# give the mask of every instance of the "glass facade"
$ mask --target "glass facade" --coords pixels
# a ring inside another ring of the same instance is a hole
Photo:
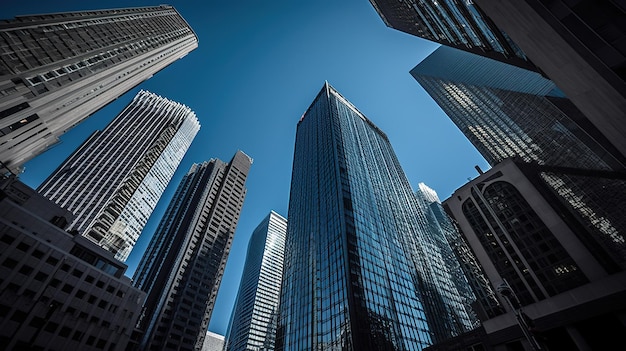
[[[580,128],[576,122],[579,112],[573,108],[569,111],[573,116],[567,115],[559,105],[567,105],[568,101],[554,83],[537,73],[526,70],[448,47],[441,47],[411,70],[411,74],[431,96],[492,166],[507,157],[517,156],[527,162],[602,170],[624,168],[622,164],[611,156],[596,140]]]
[[[419,183],[416,193],[417,198],[424,206],[424,211],[428,216],[428,225],[431,229],[433,237],[438,241],[445,259],[446,264],[453,277],[455,285],[462,297],[462,302],[466,307],[472,324],[478,326],[480,319],[486,319],[501,314],[503,310],[498,301],[487,277],[474,254],[452,220],[446,213],[436,192],[423,183]]]
[[[534,65],[529,62],[522,50],[483,13],[472,1],[456,0],[408,0],[404,1],[390,0],[369,0],[387,26],[431,41],[505,62],[529,69],[535,69]]]
[[[181,181],[138,266],[133,278],[135,286],[147,293],[142,316],[138,323],[138,328],[142,333],[139,350],[182,350],[201,349],[203,344],[246,193],[245,183],[253,159],[239,150],[228,164],[216,158],[201,164],[194,164]]]
[[[197,37],[187,23],[173,7],[165,5],[148,7],[85,11],[22,16],[9,20],[0,20],[0,160],[14,172],[20,172],[23,164],[58,141],[58,137],[113,100],[197,47]]]
[[[68,230],[73,230],[115,254],[117,259],[125,262],[162,194],[200,128],[196,115],[189,107],[146,91],[140,91],[129,105],[101,131],[97,131],[67,159],[37,189],[46,197],[74,213],[76,217],[69,225]]]
[[[290,198],[284,274],[277,341],[277,350],[420,350],[438,340],[460,333],[471,327],[459,293],[445,264],[440,248],[424,226],[423,213],[385,134],[334,89],[326,84],[301,119],[297,129]]]
[[[624,163],[615,157],[603,147],[604,143],[579,127],[580,112],[571,105],[554,83],[536,73],[448,47],[440,47],[412,70],[412,74],[492,166],[507,158],[513,157],[525,162],[541,165],[574,168],[591,172],[598,172],[624,169]],[[621,216],[615,213],[615,208],[608,199],[620,193],[618,182],[614,182],[607,188],[616,189],[614,193],[599,202],[597,194],[608,194],[594,177],[576,177],[565,174],[546,174],[538,182],[545,183],[557,196],[555,200],[566,204],[578,219],[598,233],[595,238],[611,247],[623,240],[625,230]]]
[[[274,350],[283,267],[287,220],[272,210],[269,215],[264,219],[254,231],[251,237],[237,297],[226,336],[225,351],[255,350],[260,351],[267,351]]]

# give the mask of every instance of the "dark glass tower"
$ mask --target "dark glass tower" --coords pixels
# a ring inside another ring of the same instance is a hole
[[[455,335],[471,327],[461,298],[444,263],[441,251],[420,218],[423,214],[386,135],[333,88],[326,83],[298,124],[295,147],[290,198],[284,274],[277,342],[277,350],[420,350],[437,340]]]
[[[284,258],[284,253],[287,225],[287,220],[272,210],[269,215],[263,220],[253,232],[249,242],[247,255],[237,296],[226,337],[225,350],[232,351],[247,350],[270,351],[275,349],[275,340]]]
[[[23,164],[59,141],[58,137],[107,104],[196,48],[199,40],[187,23],[172,6],[163,5],[148,7],[99,10],[20,16],[10,20],[0,20],[0,138],[0,161],[14,172],[21,172]]]
[[[553,82],[534,72],[442,45],[413,69],[411,73],[492,166],[507,157],[517,156],[528,162],[532,161],[544,164],[593,169],[623,169],[625,164],[623,159],[614,158],[611,146],[600,133],[588,133],[589,129],[583,130],[579,124],[584,122],[584,118],[556,86]]]
[[[228,164],[216,159],[194,165],[181,182],[160,223],[133,277],[136,286],[147,293],[142,319],[137,324],[143,335],[139,344],[141,350],[172,350],[201,348],[205,337],[246,192],[245,183],[252,162],[251,158],[239,150]]]
[[[404,1],[392,0],[370,0],[370,2],[381,17],[387,26],[421,38],[466,51],[529,69],[536,69],[519,47],[486,16],[472,1],[458,0],[408,0]]]
[[[553,82],[533,72],[448,47],[440,47],[410,72],[414,76],[492,166],[508,158],[514,157],[522,161],[541,165],[572,168],[577,169],[578,174],[543,172],[540,178],[556,196],[553,200],[566,204],[578,221],[589,227],[596,241],[613,241],[615,237],[621,238],[626,231],[621,206],[613,206],[614,195],[599,199],[598,194],[606,194],[607,185],[592,178],[594,172],[624,169],[624,161],[613,157],[615,153],[607,151],[607,145],[599,133],[592,135],[581,129],[578,124],[580,113],[562,94]],[[591,176],[580,176],[586,173]]]

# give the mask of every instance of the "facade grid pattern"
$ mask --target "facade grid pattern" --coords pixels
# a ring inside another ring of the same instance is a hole
[[[202,347],[219,288],[246,192],[245,182],[253,159],[239,150],[228,164],[216,158],[193,166],[181,182],[139,264],[133,278],[135,286],[148,293],[143,309],[143,317],[138,324],[142,334],[139,350],[161,350],[198,349]]]
[[[284,259],[284,249],[287,226],[287,220],[272,210],[269,215],[264,219],[254,231],[250,240],[242,277],[227,334],[225,349],[229,351],[246,350],[270,351],[275,349],[275,338]]]
[[[68,228],[84,236],[115,254],[119,260],[126,260],[152,212],[200,127],[194,112],[184,105],[145,91],[140,91],[131,103],[102,131],[97,131],[66,160],[39,186],[38,191],[61,206],[73,212],[76,216]]]
[[[298,123],[291,188],[283,286],[277,342],[278,350],[332,350],[336,349],[365,350],[374,349],[419,350],[429,345],[437,338],[442,338],[469,328],[467,314],[458,319],[448,313],[454,310],[464,311],[458,292],[445,268],[440,250],[416,217],[424,216],[385,134],[327,83]],[[434,265],[441,271],[434,273]]]
[[[93,113],[197,47],[197,37],[177,11],[171,6],[149,7],[22,16],[12,20],[0,21],[0,117],[0,161],[15,173],[21,171],[24,163],[58,142],[58,137]]]

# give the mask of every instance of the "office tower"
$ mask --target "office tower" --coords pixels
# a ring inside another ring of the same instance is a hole
[[[143,334],[139,344],[139,350],[200,349],[203,344],[243,203],[246,191],[245,182],[253,159],[239,150],[228,164],[216,158],[201,164],[194,164],[182,180],[142,258],[134,275],[134,285],[148,294],[138,326]]]
[[[124,276],[126,265],[114,259],[113,255],[82,237],[71,235],[63,230],[73,215],[39,194],[15,178],[0,179],[0,342],[4,350],[125,350],[138,317],[145,294],[132,286],[130,279]]]
[[[59,140],[59,136],[95,112],[197,47],[198,43],[196,35],[185,21],[172,6],[162,6],[74,12],[21,16],[11,20],[0,21],[0,101],[0,161],[15,173],[20,172],[24,163],[41,153]]]
[[[567,96],[620,152],[622,156],[626,155],[626,123],[624,119],[626,107],[626,9],[624,2],[587,0],[569,1],[519,1],[515,0],[491,1],[477,0],[476,2],[499,28],[507,32],[537,66],[564,91]]]
[[[422,225],[420,208],[386,135],[333,88],[326,84],[299,121],[297,129],[291,186],[283,284],[281,298],[277,345],[278,350],[346,349],[351,350],[420,350],[435,340],[459,333],[471,327],[461,299],[435,241]]]
[[[447,47],[441,47],[410,72],[414,76],[492,166],[509,157],[516,157],[526,162],[534,162],[544,165],[584,169],[591,174],[595,171],[624,170],[624,161],[612,157],[613,153],[607,151],[605,143],[597,143],[599,134],[589,135],[576,124],[578,111],[564,98],[552,82],[532,72]],[[575,212],[577,218],[595,231],[597,237],[612,237],[626,232],[626,226],[618,209],[611,201],[598,199],[597,194],[606,194],[603,185],[588,177],[556,173],[544,173],[542,179],[556,195],[555,201],[564,203]]]
[[[411,0],[402,1],[394,0],[369,0],[387,26],[415,36],[448,46],[519,66],[528,69],[537,70],[534,64],[529,61],[523,51],[483,13],[472,1],[454,0],[427,0],[423,1]]]
[[[225,340],[224,336],[208,331],[207,331],[205,339],[201,351],[223,351],[223,347],[225,342]]]
[[[285,240],[287,227],[287,220],[272,210],[269,215],[259,224],[252,234],[248,247],[247,255],[237,296],[226,337],[226,345],[225,350],[231,351],[240,350],[263,350],[267,351],[275,349],[275,339],[283,268]]]
[[[482,342],[493,343],[487,349],[520,349],[531,350],[514,316],[514,309],[521,313],[533,336],[549,350],[602,350],[625,344],[626,324],[623,318],[626,314],[626,242],[623,231],[608,235],[587,224],[577,211],[567,201],[563,201],[546,176],[557,176],[561,178],[588,178],[588,184],[595,184],[593,197],[584,198],[585,202],[604,201],[615,207],[614,214],[620,215],[623,229],[623,209],[626,204],[626,173],[613,171],[589,171],[582,169],[541,165],[510,158],[496,165],[456,191],[443,203],[446,210],[455,220],[494,287],[502,292],[498,296],[508,313],[482,321],[487,335]],[[502,287],[507,285],[514,294],[512,307],[505,299],[506,294]],[[594,213],[599,218],[603,218],[603,213]]]
[[[450,271],[454,282],[464,301],[466,308],[473,324],[477,327],[481,320],[501,314],[503,311],[492,287],[479,263],[454,223],[446,213],[436,192],[423,183],[419,183],[416,192],[419,201],[424,207],[424,212],[428,221],[427,225],[432,229],[433,237],[438,241],[445,259],[445,263]]]
[[[593,169],[624,169],[626,161],[613,157],[609,145],[599,133],[589,134],[577,124],[584,119],[580,113],[551,81],[534,72],[452,48],[441,46],[410,71],[413,76],[440,106],[492,166],[507,157],[518,156],[527,161],[534,161],[544,164]]]
[[[41,184],[38,190],[45,196],[71,212],[76,216],[67,228],[82,235],[115,254],[116,259],[125,261],[137,240],[149,217],[200,127],[194,112],[184,105],[145,91],[140,91],[129,105],[101,131],[96,131]]]

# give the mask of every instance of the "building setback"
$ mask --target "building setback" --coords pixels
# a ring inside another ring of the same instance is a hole
[[[582,169],[541,165],[511,158],[505,160],[454,192],[444,203],[445,209],[455,220],[495,290],[506,283],[514,294],[513,306],[520,305],[530,334],[546,350],[602,350],[625,344],[626,326],[626,243],[624,232],[606,234],[587,224],[569,202],[563,201],[546,176],[588,178],[588,184],[595,184],[593,197],[584,200],[606,201],[618,208],[626,207],[626,173],[611,171],[590,171]],[[485,336],[481,341],[485,349],[497,350],[506,347],[522,350],[533,350],[515,318],[512,306],[499,294],[499,298],[508,313],[483,319]],[[450,348],[444,343],[428,350],[458,350],[470,346],[457,344]]]
[[[194,112],[184,105],[145,91],[140,91],[129,105],[101,131],[95,132],[39,186],[38,191],[75,215],[75,219],[69,225],[68,230],[73,230],[115,254],[116,258],[122,261],[126,260],[162,194],[198,131],[200,126]]]
[[[272,210],[269,215],[259,224],[252,234],[248,247],[247,255],[237,296],[226,335],[225,350],[231,351],[248,350],[270,351],[275,349],[275,340],[284,258],[284,251],[287,226],[287,220]]]
[[[0,340],[4,350],[125,350],[140,313],[145,294],[131,284],[131,280],[123,275],[127,266],[113,258],[112,254],[80,236],[74,236],[63,230],[71,219],[71,214],[13,177],[0,180]]]
[[[135,286],[146,292],[147,296],[138,326],[142,334],[139,344],[139,350],[160,350],[201,349],[203,344],[243,203],[246,192],[245,182],[253,159],[239,150],[228,164],[216,158],[201,164],[194,164],[182,180],[140,262],[133,278]]]
[[[162,6],[74,12],[21,16],[0,22],[0,103],[0,161],[14,173],[22,172],[23,164],[59,141],[59,136],[95,112],[197,47],[198,39],[190,27],[172,6]]]
[[[279,325],[277,332],[277,350],[345,349],[350,350],[420,350],[434,341],[463,332],[471,327],[462,299],[455,286],[437,244],[418,218],[424,215],[385,134],[333,88],[326,83],[298,123],[291,186],[283,284],[281,295]]]

